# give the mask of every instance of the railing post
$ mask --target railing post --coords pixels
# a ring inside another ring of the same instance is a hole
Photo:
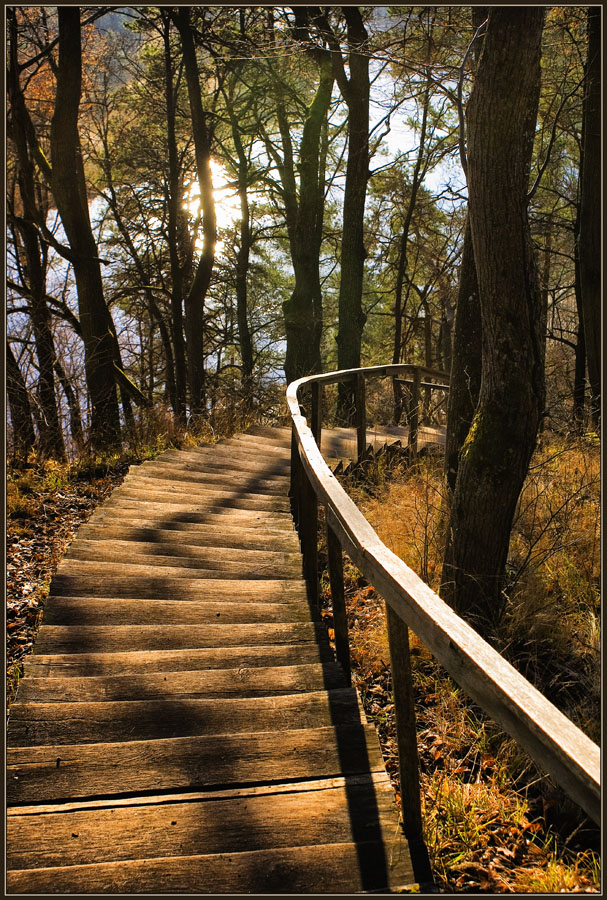
[[[312,407],[311,414],[311,429],[318,447],[320,450],[321,442],[322,418],[322,402],[323,396],[322,385],[316,381],[311,384]]]
[[[409,628],[387,603],[386,608],[392,679],[396,721],[403,822],[404,830],[410,847],[416,879],[421,882],[432,882],[432,875],[429,859],[423,836],[423,830],[416,727],[409,646]]]
[[[409,427],[408,444],[412,459],[417,459],[418,447],[419,411],[421,374],[419,368],[416,366],[413,371],[412,397],[409,418]]]
[[[327,520],[326,534],[327,538],[328,564],[330,581],[335,639],[336,658],[343,668],[348,685],[351,685],[351,676],[348,631],[347,616],[345,602],[343,571],[343,556],[340,542]]]
[[[291,442],[290,487],[289,494],[293,519],[296,527],[298,527],[299,519],[302,467],[297,443],[295,426],[293,423],[292,428]]]
[[[366,402],[365,379],[363,374],[360,373],[356,375],[355,391],[357,440],[357,459],[359,462],[363,459],[366,449]]]
[[[308,598],[312,605],[318,606],[319,598],[318,571],[318,548],[317,544],[318,524],[318,503],[316,494],[303,467],[300,462],[301,469],[299,515],[298,527],[303,559],[303,574],[306,582]]]

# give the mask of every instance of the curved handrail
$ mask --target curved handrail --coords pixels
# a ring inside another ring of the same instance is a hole
[[[305,385],[328,384],[356,376],[397,374],[404,366],[387,365],[358,369],[344,370],[301,378],[287,386],[287,401],[293,424],[294,446],[315,495],[326,507],[327,521],[343,547],[369,582],[373,584],[397,616],[412,629],[469,695],[517,741],[596,822],[600,822],[600,749],[518,672],[381,541],[372,527],[338,482],[323,459],[312,432],[300,410],[297,392]]]

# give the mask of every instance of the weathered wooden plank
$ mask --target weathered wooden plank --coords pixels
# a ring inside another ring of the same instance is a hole
[[[132,500],[149,504],[159,504],[189,508],[204,508],[208,506],[229,509],[250,510],[270,513],[289,514],[288,502],[285,498],[270,495],[266,496],[259,494],[245,494],[235,491],[192,491],[189,496],[181,492],[165,490],[152,490],[145,485],[138,487],[134,484],[125,483],[114,490],[107,505],[113,500],[115,505],[122,505],[123,500]]]
[[[123,497],[119,498],[113,496],[97,509],[91,518],[99,522],[107,515],[118,517],[124,516],[131,517],[135,515],[139,517],[139,521],[153,522],[157,519],[215,524],[220,528],[223,522],[228,525],[243,525],[247,527],[268,527],[274,530],[293,531],[292,521],[288,513],[224,506],[213,504],[206,505],[199,503],[192,504],[152,502]]]
[[[334,663],[322,666],[318,664],[271,667],[251,667],[239,666],[238,668],[181,672],[162,672],[113,676],[59,677],[24,677],[19,686],[19,700],[24,703],[125,701],[153,699],[192,698],[249,697],[303,693],[346,687],[341,667]]]
[[[163,462],[190,463],[195,466],[207,466],[246,473],[261,474],[264,478],[273,475],[288,475],[289,465],[288,457],[285,457],[284,452],[272,454],[261,450],[254,452],[249,448],[243,447],[231,447],[214,445],[212,449],[208,447],[193,448],[189,451],[167,451],[157,458]]]
[[[107,625],[108,621],[115,625],[161,625],[216,624],[218,620],[245,624],[255,622],[309,622],[310,614],[304,596],[301,602],[264,602],[230,600],[218,601],[171,600],[68,597],[53,596],[45,605],[43,621],[45,625],[62,625],[76,627],[83,625]]]
[[[246,491],[235,489],[235,485],[202,485],[190,482],[181,482],[177,483],[166,480],[160,480],[156,478],[146,478],[138,473],[133,475],[127,475],[119,489],[122,495],[133,493],[140,494],[148,494],[152,500],[157,496],[162,502],[166,498],[171,497],[181,502],[214,500],[221,501],[235,498],[258,504],[256,508],[283,511],[287,500],[286,491],[277,491],[266,493],[256,485],[248,485]]]
[[[187,471],[175,464],[145,463],[139,466],[131,466],[127,478],[135,478],[151,482],[157,482],[159,486],[166,484],[187,488],[191,486],[195,488],[201,486],[214,489],[234,488],[234,473],[229,471],[217,471],[206,468],[203,472]],[[285,476],[264,479],[259,477],[255,477],[246,481],[249,492],[258,492],[268,495],[285,495],[287,486],[287,480]]]
[[[203,578],[191,578],[192,570],[183,571],[181,576],[173,577],[172,569],[150,569],[144,566],[145,574],[126,573],[126,566],[121,567],[124,574],[112,574],[108,571],[100,575],[89,570],[88,574],[83,570],[76,572],[66,570],[67,561],[61,563],[51,582],[51,594],[69,597],[79,596],[130,599],[140,597],[148,599],[174,600],[203,599],[207,596],[213,600],[237,598],[241,600],[276,601],[297,601],[302,598],[304,589],[300,579],[237,578],[221,573],[215,573]]]
[[[296,578],[301,576],[301,557],[297,554],[282,554],[279,559],[276,553],[269,557],[260,552],[257,556],[236,556],[229,554],[225,556],[217,551],[205,552],[198,548],[179,542],[173,544],[122,542],[109,540],[90,540],[79,538],[67,549],[64,559],[69,560],[137,565],[158,567],[177,566],[182,569],[202,569],[209,571],[232,573],[235,578],[249,577],[284,578]],[[187,577],[197,577],[193,572]]]
[[[34,652],[46,654],[105,652],[120,652],[140,650],[165,650],[188,649],[252,646],[280,643],[300,643],[306,641],[316,641],[318,636],[324,633],[324,626],[318,623],[274,624],[255,623],[251,624],[175,625],[170,627],[151,625],[130,625],[78,626],[77,631],[69,626],[41,625]]]
[[[282,644],[259,646],[229,647],[175,650],[152,650],[100,653],[47,654],[35,653],[25,659],[25,674],[40,677],[48,675],[56,677],[73,676],[124,675],[132,673],[179,671],[190,671],[201,667],[210,669],[261,666],[291,665],[333,661],[333,655],[327,640],[316,643],[310,640],[304,643]]]
[[[386,855],[376,842],[361,842],[356,845],[349,843],[255,851],[141,860],[127,860],[119,862],[14,871],[7,873],[8,893],[45,893],[187,894],[198,891],[214,894],[283,893],[303,894],[314,893],[357,893],[361,891],[391,891],[414,886],[414,878],[408,854],[399,845],[388,854],[387,879],[384,875]]]
[[[361,840],[380,840],[385,835],[387,848],[398,834],[397,817],[391,787],[368,780],[340,788],[328,787],[314,791],[298,790],[294,783],[290,792],[274,791],[269,786],[264,794],[242,792],[241,796],[205,802],[146,804],[144,800],[131,806],[24,816],[9,819],[7,831],[7,867],[23,869],[148,858],[285,848],[318,844],[351,842],[353,838]]]
[[[288,527],[275,528],[265,523],[262,530],[257,520],[249,524],[241,519],[238,524],[231,523],[224,517],[215,517],[209,514],[202,514],[167,516],[161,512],[154,515],[147,514],[144,521],[135,510],[107,510],[99,507],[82,528],[124,528],[133,529],[153,540],[156,535],[168,531],[174,540],[177,533],[184,535],[183,539],[185,543],[191,543],[192,536],[197,536],[195,540],[207,538],[207,546],[241,546],[255,549],[264,548],[278,551],[286,548],[292,551],[293,546],[299,546],[297,535],[292,525]],[[209,539],[217,543],[208,543]]]
[[[176,790],[187,784],[191,789],[202,790],[208,786],[283,781],[287,772],[290,780],[322,778],[383,771],[383,761],[374,727],[360,725],[293,730],[286,733],[266,732],[242,735],[233,735],[80,745],[63,745],[59,747],[10,748],[7,752],[7,800],[10,805],[152,791]]]
[[[193,526],[197,531],[187,530],[187,524],[180,529],[176,528],[156,529],[144,526],[95,525],[89,522],[78,529],[78,540],[115,540],[148,543],[160,546],[169,546],[174,544],[188,548],[212,548],[219,551],[217,555],[223,559],[238,560],[243,559],[256,560],[263,557],[273,558],[278,564],[284,554],[297,554],[299,550],[299,541],[294,531],[269,534],[264,530],[262,534],[258,528],[248,532],[236,527],[217,529],[212,526]]]
[[[122,702],[26,703],[17,699],[12,705],[9,721],[7,747],[160,739],[164,738],[273,731],[283,733],[289,730],[347,724],[354,725],[361,721],[356,692],[348,687],[333,690],[269,697],[213,699],[164,699]]]

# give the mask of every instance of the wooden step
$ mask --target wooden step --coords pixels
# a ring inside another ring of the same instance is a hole
[[[361,718],[355,690],[349,688],[263,697],[248,697],[209,699],[191,699],[170,695],[171,680],[167,680],[167,699],[81,702],[25,702],[18,699],[12,706],[9,720],[7,747],[146,740],[201,735],[249,733],[264,731],[284,732],[294,729],[360,724]]]
[[[236,560],[241,552],[244,559],[254,560],[258,558],[257,554],[264,554],[265,558],[273,557],[279,562],[283,554],[299,554],[299,541],[294,531],[282,531],[262,534],[258,528],[248,532],[241,528],[225,526],[220,530],[212,526],[181,523],[176,523],[179,527],[159,529],[147,526],[135,525],[92,524],[90,520],[78,530],[78,540],[114,540],[149,543],[164,545],[176,544],[180,546],[202,548],[212,548],[220,551],[221,558]]]
[[[94,562],[103,562],[156,567],[178,566],[184,569],[202,569],[230,573],[230,577],[270,578],[274,577],[289,578],[301,577],[302,566],[300,554],[287,554],[279,555],[274,553],[269,556],[261,551],[254,555],[228,553],[226,557],[215,550],[205,552],[199,547],[188,548],[187,544],[167,544],[105,540],[95,540],[77,539],[67,550],[64,559]]]
[[[36,645],[37,652],[48,654],[139,651],[144,650],[168,650],[255,646],[278,643],[295,644],[310,641],[314,643],[326,634],[326,629],[319,623],[269,623],[196,625],[174,625],[169,628],[155,625],[128,625],[78,626],[77,630],[66,626],[41,625]]]
[[[41,677],[25,676],[20,687],[20,701],[25,703],[121,701],[175,698],[179,699],[233,697],[259,697],[288,694],[307,693],[346,686],[343,671],[337,663],[323,665],[318,664],[291,666],[263,667],[188,671],[182,672],[159,672],[139,674],[72,677]]]
[[[202,737],[169,738],[160,740],[68,745],[26,748],[8,748],[7,753],[7,799],[9,803],[21,804],[59,801],[87,797],[111,796],[148,791],[174,791],[186,783],[194,792],[216,785],[283,782],[287,772],[289,780],[328,778],[383,770],[383,761],[374,727],[354,725],[291,730],[287,733],[267,732],[239,735],[225,734]]]
[[[321,662],[332,662],[334,658],[327,641],[316,642],[308,641],[298,643],[173,650],[153,650],[51,654],[34,653],[25,660],[25,674],[37,677],[49,676],[58,677],[138,674],[148,672],[165,672],[188,671],[204,668],[213,669],[223,668],[292,665]]]
[[[143,798],[126,806],[117,805],[89,808],[21,810],[9,818],[7,831],[8,865],[13,869],[8,886],[10,891],[48,889],[74,892],[83,888],[103,892],[157,892],[160,884],[163,890],[230,892],[288,891],[306,892],[312,882],[334,892],[336,884],[343,890],[379,891],[402,887],[414,881],[409,854],[400,834],[391,788],[384,775],[332,779],[168,798]]]

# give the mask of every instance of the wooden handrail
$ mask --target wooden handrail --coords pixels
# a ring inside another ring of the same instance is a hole
[[[385,546],[358,508],[345,492],[325,462],[299,405],[298,392],[303,386],[334,384],[344,379],[397,374],[415,367],[400,365],[388,365],[328,373],[299,379],[287,387],[287,400],[293,424],[293,458],[297,457],[299,487],[294,490],[294,505],[298,507],[302,480],[306,481],[304,515],[298,517],[302,546],[316,545],[317,535],[308,529],[317,527],[317,512],[310,513],[310,494],[325,505],[328,527],[368,581],[373,584],[388,605],[393,623],[401,622],[400,642],[406,641],[406,627],[403,638],[402,624],[411,628],[465,691],[526,750],[529,754],[596,823],[600,822],[600,749],[456,613],[411,569]],[[406,832],[407,824],[405,771],[416,782],[416,760],[411,760],[411,735],[402,733],[401,721],[410,720],[411,700],[401,702],[402,711],[399,722],[399,688],[393,676],[401,772],[401,787]],[[413,811],[409,828],[412,838],[420,836],[419,809]],[[417,366],[419,375],[435,373]],[[391,653],[399,654],[399,647],[391,643]],[[403,752],[401,744],[407,744],[409,749]],[[411,689],[404,685],[403,696]]]

